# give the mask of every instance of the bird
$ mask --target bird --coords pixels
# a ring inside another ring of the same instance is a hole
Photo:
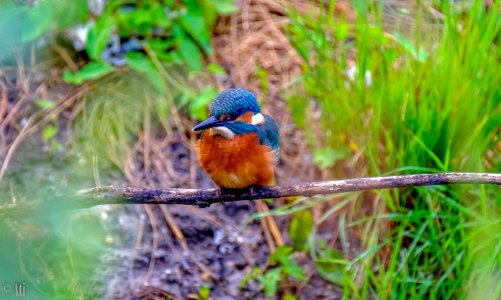
[[[270,185],[274,182],[275,168],[279,159],[279,148],[280,140],[279,127],[273,118],[266,114],[262,114],[255,95],[250,91],[240,88],[230,88],[220,93],[213,101],[210,106],[209,118],[194,127],[192,131],[203,131],[196,144],[196,150],[201,167],[205,170],[218,187],[222,189],[239,189]]]

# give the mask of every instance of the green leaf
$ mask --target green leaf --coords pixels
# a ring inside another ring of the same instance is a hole
[[[165,40],[163,40],[150,39],[146,41],[146,45],[145,48],[150,48],[151,50],[158,59],[163,62],[167,62],[168,63],[174,61],[173,54],[176,53],[171,50],[175,48],[175,44],[174,39]]]
[[[305,281],[306,277],[302,268],[296,264],[288,257],[282,257],[280,260],[284,273],[301,281]]]
[[[171,40],[162,40],[155,38],[151,38],[146,40],[146,44],[152,49],[157,50],[167,50],[173,47],[174,46],[174,42]]]
[[[24,18],[24,23],[22,29],[22,42],[28,42],[33,40],[39,37],[49,29],[52,23],[52,14],[50,5],[49,1],[43,1],[28,10]]]
[[[275,264],[279,262],[280,262],[281,258],[286,257],[287,257],[292,254],[293,248],[289,246],[281,246],[276,248],[275,252],[272,253],[269,257],[270,264]]]
[[[165,16],[165,7],[159,3],[157,4],[152,12],[152,17],[155,25],[159,27],[160,28],[167,29],[171,29],[168,27],[172,27],[173,19]]]
[[[277,285],[281,278],[282,269],[280,267],[276,267],[271,269],[262,276],[259,277],[259,281],[263,284],[266,296],[269,297],[276,295],[277,289]]]
[[[166,40],[152,39],[148,39],[146,42],[147,46],[145,47],[149,47],[160,60],[164,62],[169,62],[173,60],[173,55],[172,57],[173,52],[171,50],[174,48],[175,44],[173,39]]]
[[[262,270],[255,266],[254,266],[251,271],[242,281],[239,286],[240,290],[242,290],[248,282],[254,278],[258,277],[257,276],[262,274]]]
[[[314,224],[311,212],[308,210],[303,210],[296,213],[291,221],[289,228],[289,234],[295,248],[300,251],[305,251],[307,247],[307,241],[310,234],[312,230]]]
[[[127,63],[130,68],[139,72],[145,72],[149,71],[154,68],[151,61],[145,54],[136,51],[132,51],[125,54],[126,59]]]
[[[49,99],[36,99],[38,100],[34,100],[34,102],[39,108],[44,109],[51,109],[55,107],[55,102]]]
[[[202,11],[202,8],[196,0],[189,0],[185,1],[187,12],[181,16],[180,20],[184,30],[186,32],[193,38],[208,55],[212,54],[210,39],[210,32],[204,18],[204,11]]]
[[[206,285],[202,285],[198,291],[197,300],[209,300],[210,298],[210,288]]]
[[[346,158],[350,152],[348,148],[332,149],[334,148],[326,147],[325,148],[315,149],[313,155],[313,159],[314,163],[318,165],[320,169],[325,169],[333,166],[339,160]]]
[[[294,295],[290,294],[287,294],[283,296],[282,300],[297,300],[297,299]]]
[[[72,71],[66,70],[63,76],[63,80],[68,83],[78,85],[82,83],[83,83],[83,81],[82,77],[78,75],[78,71],[77,73],[70,72]]]
[[[218,92],[214,87],[206,87],[196,95],[190,103],[190,113],[193,118],[199,120],[205,120],[208,116],[208,104],[217,96]]]
[[[177,51],[182,58],[185,63],[189,66],[191,70],[196,71],[201,71],[203,63],[202,55],[198,47],[189,36],[186,35],[186,34],[180,26],[176,25],[173,29],[173,34],[175,38],[178,47],[178,51]]]
[[[79,23],[79,22],[84,23],[88,18],[88,12],[89,12],[87,0],[75,0],[69,1],[53,0],[49,0],[51,3],[52,12],[54,17],[54,21],[57,22],[58,26],[65,29]]]
[[[218,75],[222,75],[220,76],[227,75],[227,74],[225,69],[219,65],[213,63],[209,63],[207,67],[208,71],[213,74]]]
[[[331,247],[328,247],[325,243],[321,248],[318,258],[315,262],[317,269],[318,273],[325,279],[331,282],[338,284],[342,284],[342,281],[345,268],[348,262],[347,262],[339,251]]]
[[[87,38],[86,51],[90,58],[96,60],[100,60],[101,53],[103,52],[110,38],[114,25],[113,18],[110,13],[105,12],[88,31]]]
[[[81,69],[80,69],[78,73],[84,80],[88,80],[95,79],[99,78],[114,71],[115,70],[113,66],[108,63],[100,62],[90,62],[90,63],[86,65]]]
[[[290,259],[290,255],[292,254],[293,248],[289,246],[282,246],[276,248],[275,252],[271,254],[269,258],[270,264],[274,264],[278,262],[281,266],[285,274],[289,275],[300,280],[305,280],[305,275],[301,267],[296,264]]]
[[[48,124],[44,129],[42,133],[42,139],[45,141],[47,141],[52,138],[57,134],[58,128],[51,124]]]
[[[64,76],[64,80],[69,83],[76,84],[80,84],[87,80],[97,79],[114,71],[115,69],[110,64],[102,62],[91,62],[86,65],[76,73],[69,72],[69,71],[65,72]]]
[[[236,5],[234,0],[214,0],[210,1],[210,2],[214,3],[217,11],[220,15],[229,15],[238,11],[239,11],[239,7]]]
[[[104,62],[90,62],[90,63],[86,65],[81,69],[80,69],[79,73],[85,80],[92,79],[96,79],[103,76],[115,71],[115,69],[111,64]]]

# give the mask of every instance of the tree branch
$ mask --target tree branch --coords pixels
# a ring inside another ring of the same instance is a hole
[[[423,174],[381,177],[372,177],[331,181],[304,183],[293,185],[279,185],[241,189],[187,189],[170,188],[166,189],[154,189],[127,187],[100,187],[79,191],[76,195],[62,196],[50,201],[33,202],[21,204],[12,204],[0,207],[0,217],[21,214],[28,215],[35,210],[49,205],[60,211],[61,207],[54,206],[64,204],[62,208],[83,208],[106,204],[172,204],[191,205],[206,207],[215,203],[268,198],[275,198],[295,196],[308,196],[360,191],[418,186],[461,184],[492,184],[501,185],[501,174],[487,173],[439,173],[435,174]]]

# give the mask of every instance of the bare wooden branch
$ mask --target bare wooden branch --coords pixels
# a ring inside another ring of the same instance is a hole
[[[382,189],[397,188],[415,186],[444,185],[455,184],[490,184],[501,185],[501,174],[485,173],[438,173],[436,174],[424,174],[378,177],[374,177],[329,181],[305,183],[293,185],[279,185],[241,189],[180,189],[176,188],[160,189],[154,189],[127,187],[99,187],[80,191],[75,195],[59,197],[49,202],[51,206],[62,203],[68,208],[83,208],[106,204],[172,204],[191,205],[206,207],[216,203],[244,200],[250,200],[296,196],[309,196]],[[49,201],[21,204],[14,204],[0,207],[0,217],[20,213],[27,214],[34,209],[39,208],[43,205],[47,205]]]

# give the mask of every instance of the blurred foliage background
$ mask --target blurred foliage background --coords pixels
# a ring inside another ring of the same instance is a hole
[[[276,178],[282,183],[365,176],[456,171],[501,173],[501,133],[500,1],[265,1],[201,0],[179,1],[64,1],[46,0],[42,1],[2,1],[0,8],[0,299],[16,298],[16,287],[24,286],[30,299],[231,299],[237,297],[291,299],[390,299],[501,299],[501,194],[496,186],[435,186],[271,201],[266,204],[226,204],[208,209],[176,207],[98,207],[73,212],[51,207],[28,217],[1,214],[1,208],[36,201],[59,200],[80,189],[107,184],[152,187],[208,187],[213,185],[198,167],[193,149],[196,136],[189,131],[195,121],[206,118],[210,101],[224,88],[236,86],[252,90],[281,126],[281,159]]]

